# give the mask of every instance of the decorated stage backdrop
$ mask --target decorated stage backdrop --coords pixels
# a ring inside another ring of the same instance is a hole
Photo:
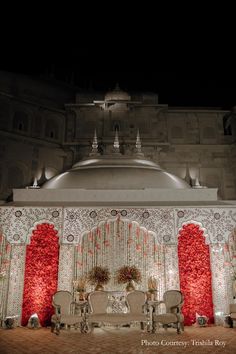
[[[9,315],[18,315],[25,324],[30,313],[36,311],[43,311],[33,305],[34,300],[26,295],[30,293],[28,279],[32,266],[27,255],[28,250],[35,245],[35,235],[50,248],[55,249],[55,253],[52,259],[52,267],[46,282],[50,291],[44,296],[45,300],[44,306],[47,310],[41,320],[46,325],[51,313],[51,295],[56,288],[56,281],[58,289],[72,291],[73,280],[85,273],[94,265],[99,264],[108,266],[113,274],[120,265],[135,264],[140,268],[143,278],[140,288],[147,290],[147,279],[150,274],[158,279],[158,295],[161,299],[165,290],[181,288],[185,295],[186,303],[186,320],[192,323],[195,311],[208,316],[212,322],[213,312],[216,323],[228,309],[228,304],[233,301],[232,278],[235,265],[235,242],[234,231],[236,223],[236,210],[230,207],[218,208],[154,208],[150,209],[138,208],[121,209],[99,208],[28,208],[0,207],[0,221],[2,237],[9,246],[9,263],[7,277],[0,285],[3,306],[2,317]],[[188,261],[189,267],[195,269],[191,276],[199,278],[200,293],[205,293],[208,300],[206,306],[200,307],[193,296],[199,292],[195,285],[190,297],[186,278],[189,273],[190,269],[183,267],[184,258],[182,250],[186,245],[196,250],[197,256],[193,251]],[[47,268],[45,257],[46,251],[40,251],[40,245],[36,252],[39,262],[43,268]],[[113,278],[108,289],[120,289]],[[38,232],[42,226],[54,231],[45,234]],[[207,274],[204,281],[201,275],[202,267]],[[181,240],[186,237],[185,244]],[[45,281],[41,287],[45,289]],[[40,273],[36,267],[36,274]]]

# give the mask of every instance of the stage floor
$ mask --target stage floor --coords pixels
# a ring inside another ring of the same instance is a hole
[[[139,328],[126,328],[114,329],[105,327],[103,328],[95,328],[93,333],[81,334],[79,330],[61,330],[59,337],[51,333],[49,328],[33,329],[23,328],[19,327],[14,329],[0,329],[0,354],[7,354],[84,354],[89,353],[98,354],[121,354],[169,353],[173,354],[178,353],[191,353],[205,354],[212,353],[216,354],[221,353],[229,354],[236,353],[236,328],[226,328],[219,326],[212,326],[199,328],[193,327],[186,327],[184,333],[177,335],[176,330],[170,328],[167,332],[161,329],[159,333],[153,334],[141,332]]]

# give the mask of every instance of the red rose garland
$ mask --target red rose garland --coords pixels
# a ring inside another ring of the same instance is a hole
[[[52,305],[52,296],[57,289],[58,270],[59,248],[57,232],[52,225],[44,223],[44,224],[37,225],[36,231],[35,229],[31,238],[31,243],[27,246],[26,253],[25,275],[24,282],[23,304],[22,311],[22,324],[23,326],[27,325],[29,318],[33,313],[37,313],[42,326],[46,326],[50,325],[50,319],[52,314],[54,313]]]
[[[199,226],[192,224],[184,225],[180,233],[178,244],[179,270],[180,276],[180,287],[184,297],[184,304],[182,309],[185,319],[185,325],[191,325],[196,322],[196,313],[207,316],[209,320],[208,323],[214,323],[212,296],[211,271],[210,264],[209,246],[205,244],[205,239],[202,232],[199,228]]]

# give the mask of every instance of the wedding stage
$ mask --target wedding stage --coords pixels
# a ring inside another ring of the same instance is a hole
[[[119,153],[119,145],[116,138],[114,145],[114,153],[108,156],[99,156],[94,142],[92,153],[88,158],[74,165],[72,169],[50,180],[43,187],[14,190],[14,203],[0,207],[0,225],[1,229],[0,244],[1,273],[0,288],[1,303],[0,314],[2,323],[7,316],[17,316],[19,324],[26,325],[31,315],[37,312],[42,326],[49,326],[52,313],[52,295],[58,290],[67,290],[74,293],[73,282],[89,272],[94,265],[106,266],[113,275],[104,290],[123,291],[125,286],[116,282],[114,275],[117,269],[125,265],[135,265],[141,271],[142,281],[136,285],[136,289],[147,291],[149,277],[156,278],[158,299],[161,300],[165,291],[173,289],[180,289],[184,295],[183,311],[186,325],[193,325],[196,320],[196,313],[207,317],[209,323],[220,324],[229,310],[229,304],[233,302],[233,274],[236,264],[236,205],[217,200],[216,190],[208,188],[192,188],[183,180],[164,171],[155,163],[145,159],[139,146],[136,156],[130,157],[124,156]],[[93,286],[87,285],[86,292],[93,291]]]

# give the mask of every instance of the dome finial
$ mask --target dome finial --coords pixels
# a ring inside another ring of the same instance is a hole
[[[139,128],[137,131],[136,143],[135,145],[136,155],[143,156],[145,155],[142,153],[142,148],[140,136],[139,132]]]
[[[115,86],[114,92],[115,91],[120,91],[121,90],[118,82],[117,82]]]
[[[98,155],[99,154],[98,150],[98,146],[97,135],[96,130],[95,128],[94,135],[92,146],[92,150],[90,154],[88,155],[90,156],[94,155]]]
[[[184,179],[191,187],[191,183],[192,181],[189,169],[189,166],[187,162],[186,167],[186,171]]]

